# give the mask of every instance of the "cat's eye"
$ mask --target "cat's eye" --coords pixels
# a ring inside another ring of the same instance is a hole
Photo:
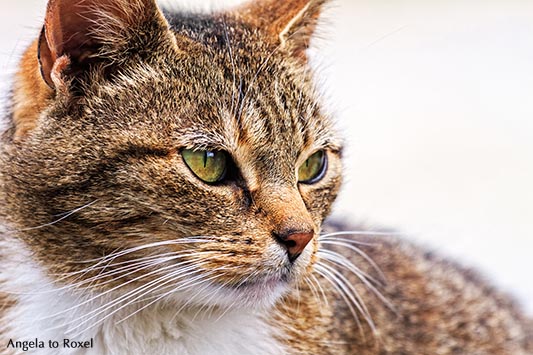
[[[321,180],[324,176],[326,171],[327,165],[327,156],[324,150],[320,150],[311,155],[298,169],[298,182],[306,184],[312,184],[317,182]]]
[[[195,175],[204,182],[211,184],[219,182],[224,179],[227,169],[228,158],[225,152],[218,151],[183,149],[181,152],[184,162]]]

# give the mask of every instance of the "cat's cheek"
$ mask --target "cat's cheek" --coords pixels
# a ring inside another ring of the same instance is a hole
[[[305,188],[301,188],[301,194],[307,209],[313,220],[316,226],[320,226],[331,211],[332,205],[336,197],[337,191],[336,186],[327,184],[329,185],[315,186],[311,191]]]

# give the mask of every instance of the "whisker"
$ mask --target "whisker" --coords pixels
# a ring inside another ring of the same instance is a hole
[[[177,255],[166,257],[152,258],[153,260],[147,260],[140,262],[138,262],[118,268],[103,272],[104,269],[97,275],[93,277],[79,282],[73,285],[74,287],[78,288],[86,283],[90,284],[84,288],[90,288],[94,282],[102,279],[109,278],[115,275],[119,274],[120,276],[116,277],[100,283],[97,285],[102,286],[111,283],[143,270],[148,269],[154,266],[170,261],[184,257],[197,255],[193,253],[178,253]]]
[[[169,245],[188,244],[198,242],[205,242],[210,240],[203,239],[199,239],[199,237],[192,237],[188,238],[182,238],[175,240],[170,240],[159,242],[151,243],[112,253],[101,258],[94,259],[81,262],[79,263],[88,263],[97,261],[94,265],[79,271],[62,274],[66,275],[57,281],[60,281],[77,274],[81,274],[79,278],[88,273],[95,270],[101,269],[103,270],[112,266],[132,262],[130,261],[126,261],[118,263],[113,263],[114,260],[125,255],[145,249]],[[151,256],[145,257],[150,259]],[[201,238],[207,238],[206,236]]]
[[[310,274],[310,276],[311,278],[318,288],[324,301],[324,303],[328,308],[329,306],[329,301],[321,284],[317,278],[314,274]]]
[[[164,246],[186,244],[194,243],[207,242],[212,241],[214,237],[208,236],[196,236],[198,237],[181,238],[173,240],[168,240],[145,244],[109,254],[100,258],[86,260],[78,263],[91,263],[99,261],[105,261],[106,259],[115,258],[128,254],[142,250],[152,248]]]
[[[96,295],[90,298],[83,302],[71,307],[67,309],[46,317],[43,319],[53,318],[58,316],[64,313],[69,312],[84,305],[94,301],[110,293],[126,286],[132,283],[153,275],[170,268],[177,267],[188,264],[193,263],[199,260],[204,260],[196,258],[198,259],[189,260],[174,264],[155,270],[143,275],[138,276],[133,279],[112,288]],[[88,315],[98,310],[94,310],[85,315]],[[210,254],[214,252],[204,252],[204,254]],[[190,255],[198,255],[198,253]]]
[[[330,251],[321,251],[321,257],[325,260],[323,261],[328,261],[349,271],[352,273],[370,290],[390,309],[395,312],[394,307],[390,301],[369,281],[379,284],[376,280],[365,273],[357,267],[346,258],[340,254]]]
[[[406,236],[406,234],[397,232],[393,232],[373,231],[359,231],[355,230],[353,231],[341,231],[323,234],[318,238],[326,238],[332,236],[348,236],[352,235],[373,236]],[[361,243],[364,245],[364,243],[360,242]]]
[[[68,273],[62,275],[66,275],[62,278],[74,276],[74,275],[81,274],[78,278],[88,273],[99,269],[103,270],[113,268],[113,269],[109,271],[120,270],[126,268],[145,262],[150,261],[154,259],[162,259],[167,257],[171,257],[181,255],[194,255],[194,252],[187,250],[181,251],[169,252],[161,254],[156,254],[144,257],[124,261],[115,263],[108,263],[106,265],[98,266],[92,266],[79,271]],[[120,266],[119,268],[115,268],[116,266]],[[105,274],[98,274],[103,276]],[[109,260],[111,262],[114,260]]]
[[[158,285],[157,289],[164,285],[177,280],[177,276],[185,274],[203,265],[207,264],[207,261],[215,259],[218,257],[230,256],[227,254],[222,254],[213,257],[202,259],[202,262],[179,269],[160,277],[121,296],[111,302],[88,313],[84,316],[77,319],[78,320],[90,314],[94,314],[90,318],[85,320],[80,324],[76,328],[92,319],[118,304],[119,303],[140,293],[142,293],[127,303],[114,310],[96,323],[85,330],[90,329],[101,322],[133,302],[156,289],[151,287]],[[143,293],[142,292],[147,289],[149,290]],[[160,271],[166,268],[156,270]],[[68,333],[73,332],[70,329]],[[157,285],[162,282],[164,284]],[[66,324],[73,323],[72,322]]]
[[[312,294],[314,299],[319,303],[322,303],[322,300],[319,295],[318,290],[316,287],[316,286],[310,278],[306,276],[305,278],[304,276],[304,281],[311,291]]]
[[[334,239],[332,240],[324,240],[319,242],[322,244],[327,245],[327,244],[340,246],[345,247],[353,251],[359,255],[369,263],[372,267],[379,275],[379,276],[386,284],[386,279],[387,279],[385,275],[381,269],[370,256],[357,247],[346,242],[341,239],[339,240]],[[325,248],[324,248],[326,250],[330,250]]]
[[[80,278],[81,277],[89,272],[99,269],[105,269],[111,266],[132,262],[133,261],[126,261],[118,263],[111,263],[117,258],[140,250],[162,246],[168,245],[189,244],[191,243],[209,241],[205,239],[199,239],[199,237],[192,237],[188,238],[181,238],[176,240],[172,240],[147,244],[140,246],[134,247],[126,250],[114,252],[101,258],[78,262],[81,263],[97,262],[97,263],[89,267],[79,271],[68,273],[58,275],[65,275],[65,276],[56,281],[60,281],[63,279],[65,279],[77,274],[81,274]],[[150,258],[153,256],[148,256],[145,258]],[[158,257],[157,254],[153,257]]]
[[[321,258],[332,262],[340,266],[345,268],[355,274],[360,278],[365,278],[363,279],[370,280],[378,285],[382,283],[367,273],[362,270],[354,264],[347,258],[343,255],[328,249],[322,249],[316,254]]]
[[[105,270],[114,265],[113,260],[111,260],[104,266],[101,269],[96,276],[74,283],[73,288],[90,290],[94,283],[99,282],[99,286],[101,287],[105,285],[127,277],[140,271],[154,267],[172,260],[189,256],[184,252],[177,252],[171,257],[163,257],[155,258],[155,260],[148,260],[134,263],[109,270]],[[86,273],[78,276],[76,279],[82,278]],[[99,280],[103,280],[107,278],[107,280],[102,282]],[[111,277],[118,274],[118,277]],[[81,293],[79,299],[81,298]]]
[[[317,264],[314,269],[318,274],[331,284],[344,301],[348,308],[350,312],[353,316],[356,323],[362,334],[363,334],[362,329],[362,325],[359,319],[358,313],[355,309],[353,305],[359,306],[357,302],[354,303],[351,298],[347,295],[345,290],[340,287],[334,279],[332,279],[330,275],[325,271]]]
[[[15,231],[21,232],[35,230],[44,228],[50,226],[54,225],[66,219],[76,213],[95,204],[98,200],[94,200],[94,201],[80,207],[74,209],[69,212],[65,213],[59,218],[51,222],[43,224],[38,226],[20,229],[19,229]]]
[[[227,267],[221,267],[207,272],[202,275],[198,275],[184,283],[174,287],[173,289],[159,296],[154,300],[148,303],[142,307],[126,317],[122,319],[116,323],[117,325],[132,317],[143,310],[171,294],[191,287],[195,287],[202,283],[206,283],[211,280],[221,276],[222,275],[214,273],[219,271],[227,269]],[[210,277],[205,278],[206,275],[211,275],[216,274]],[[198,280],[201,280],[200,283],[193,283]],[[154,289],[149,291],[152,292],[158,289]],[[128,306],[125,305],[121,307]],[[160,286],[157,287],[160,288]]]
[[[76,322],[76,327],[67,330],[65,334],[70,334],[83,325],[88,323],[88,322],[116,306],[125,301],[126,303],[102,317],[82,331],[74,335],[73,337],[80,335],[84,332],[102,323],[106,319],[122,309],[126,306],[131,304],[138,300],[151,291],[150,287],[161,283],[166,280],[166,283],[170,282],[175,275],[183,274],[191,270],[189,266],[189,270],[182,270],[161,276],[145,285],[139,287],[130,291],[123,295],[89,312],[78,318],[65,323],[62,327]],[[82,321],[79,324],[78,321]],[[131,299],[132,297],[136,298]],[[144,290],[148,289],[148,291]]]
[[[20,292],[3,290],[1,291],[7,294],[18,295],[32,295],[52,293],[78,288],[78,287],[96,280],[101,279],[134,269],[137,266],[142,266],[134,271],[111,280],[99,284],[104,285],[129,275],[135,272],[148,268],[151,261],[147,258],[156,259],[166,256],[175,255],[172,257],[162,258],[161,262],[170,261],[180,257],[194,256],[199,254],[196,252],[184,251],[182,252],[178,252],[166,253],[159,256],[155,255],[148,257],[117,263],[99,267],[103,269],[117,265],[130,264],[119,268],[113,269],[84,280],[48,290],[27,292]],[[49,283],[43,287],[60,283],[62,281],[67,279],[72,275],[83,273],[72,281],[80,280],[79,279],[92,270],[87,269],[70,273],[58,274],[52,274],[55,275],[64,275],[64,276]]]
[[[361,307],[364,311],[363,314],[367,322],[371,328],[374,333],[377,332],[375,326],[371,316],[366,304],[361,296],[357,291],[354,285],[339,271],[333,267],[328,265],[324,263],[321,263],[321,266],[329,270],[342,281],[353,294],[360,303]],[[363,278],[364,282],[367,281]]]
[[[353,239],[348,236],[342,237],[344,236],[334,236],[330,237],[330,236],[325,237],[319,236],[318,240],[319,242],[328,241],[338,241],[350,244],[357,246],[365,246],[372,247],[377,245],[378,243],[374,242],[370,243],[367,242],[363,242]]]
[[[295,286],[296,296],[296,303],[297,301],[296,310],[296,314],[299,314],[300,310],[301,297],[300,292],[300,288],[298,283],[297,282]]]
[[[352,301],[356,307],[363,316],[370,327],[375,334],[376,328],[366,305],[357,291],[347,278],[335,269],[323,263],[319,263],[318,267],[322,268],[322,271],[329,275],[338,285],[342,289],[344,290],[346,294]]]

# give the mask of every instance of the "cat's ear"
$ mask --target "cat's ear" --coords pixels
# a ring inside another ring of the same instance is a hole
[[[275,44],[286,48],[294,56],[305,60],[310,41],[314,33],[321,13],[328,0],[258,0],[247,4],[238,9],[239,16],[249,23],[266,32],[270,40]]]
[[[154,0],[50,0],[47,7],[44,26],[39,40],[38,53],[41,72],[44,80],[50,87],[54,88],[54,78],[57,80],[63,70],[68,68],[74,71],[85,67],[94,61],[98,60],[98,55],[104,44],[109,43],[118,32],[137,28],[147,21],[159,21],[162,25],[167,24]]]

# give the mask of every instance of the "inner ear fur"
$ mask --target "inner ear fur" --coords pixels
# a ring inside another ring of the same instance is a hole
[[[324,7],[328,0],[261,0],[257,1],[253,1],[236,10],[238,16],[248,23],[263,31],[272,43],[285,48],[294,56],[301,59],[306,59],[306,51],[316,29],[320,15]]]
[[[92,61],[96,61],[101,47],[119,33],[127,31],[132,31],[147,21],[158,21],[162,25],[168,27],[154,0],[50,0],[47,7],[44,26],[39,39],[38,50],[38,58],[43,79],[51,88],[55,88],[53,69],[65,69],[64,66],[55,66],[57,60],[63,56],[67,56],[70,63],[69,67],[74,71],[88,66]]]

